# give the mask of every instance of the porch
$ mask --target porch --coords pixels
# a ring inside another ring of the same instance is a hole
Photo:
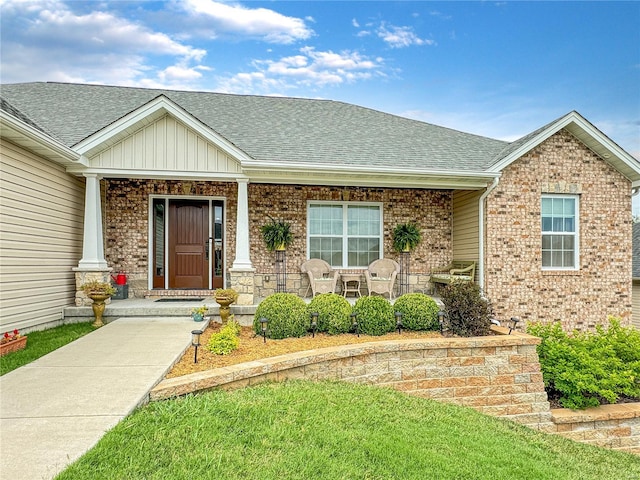
[[[171,296],[149,298],[131,298],[119,300],[112,299],[106,306],[103,319],[107,323],[118,318],[129,317],[158,317],[162,318],[181,317],[190,317],[192,308],[206,304],[209,310],[209,314],[215,322],[219,316],[219,306],[216,302],[212,291],[204,295],[199,295],[202,291],[195,292],[189,291],[173,291]],[[256,308],[263,298],[257,298],[254,305],[230,305],[231,313],[242,326],[252,326]],[[68,306],[63,309],[63,321],[71,323],[93,320],[93,311],[91,306]],[[350,304],[354,305],[358,297],[352,296],[346,297]],[[432,296],[439,306],[444,306],[438,296]],[[308,304],[312,297],[302,297]],[[192,293],[198,293],[198,295],[189,295]]]

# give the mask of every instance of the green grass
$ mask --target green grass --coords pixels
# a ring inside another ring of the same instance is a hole
[[[388,389],[335,382],[317,383],[297,381],[278,384],[265,384],[232,392],[216,391],[148,405],[138,410],[105,435],[97,446],[59,475],[58,480],[79,479],[195,479],[202,478],[256,480],[321,479],[447,479],[500,480],[504,479],[561,480],[623,480],[640,478],[640,457],[576,443],[558,436],[539,433],[508,421],[487,417],[469,409],[408,396]]]
[[[27,345],[25,349],[0,357],[0,376],[29,363],[91,332],[94,330],[90,322],[83,322],[63,325],[42,331],[36,331],[28,333]]]

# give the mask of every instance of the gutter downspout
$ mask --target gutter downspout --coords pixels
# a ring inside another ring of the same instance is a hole
[[[495,188],[499,184],[500,176],[494,178],[492,183],[482,195],[479,200],[479,246],[478,269],[478,283],[480,288],[484,290],[484,239],[484,233],[485,229],[484,222],[485,217],[484,212],[485,209],[484,204],[486,198]]]

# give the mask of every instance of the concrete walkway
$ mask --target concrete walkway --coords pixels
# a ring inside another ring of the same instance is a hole
[[[166,318],[121,318],[27,365],[0,377],[0,480],[50,479],[96,444],[103,434],[145,401],[151,388],[158,383],[191,343],[191,330],[206,328],[206,322],[195,323],[188,317]]]

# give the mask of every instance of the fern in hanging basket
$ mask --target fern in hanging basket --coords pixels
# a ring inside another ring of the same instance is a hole
[[[411,251],[422,241],[420,230],[416,223],[410,222],[411,223],[399,224],[394,228],[392,236],[394,250],[398,252],[406,252]]]
[[[286,249],[293,242],[293,236],[291,228],[291,224],[283,220],[276,220],[269,216],[270,222],[261,227],[261,232],[266,246],[269,251],[280,250]]]

